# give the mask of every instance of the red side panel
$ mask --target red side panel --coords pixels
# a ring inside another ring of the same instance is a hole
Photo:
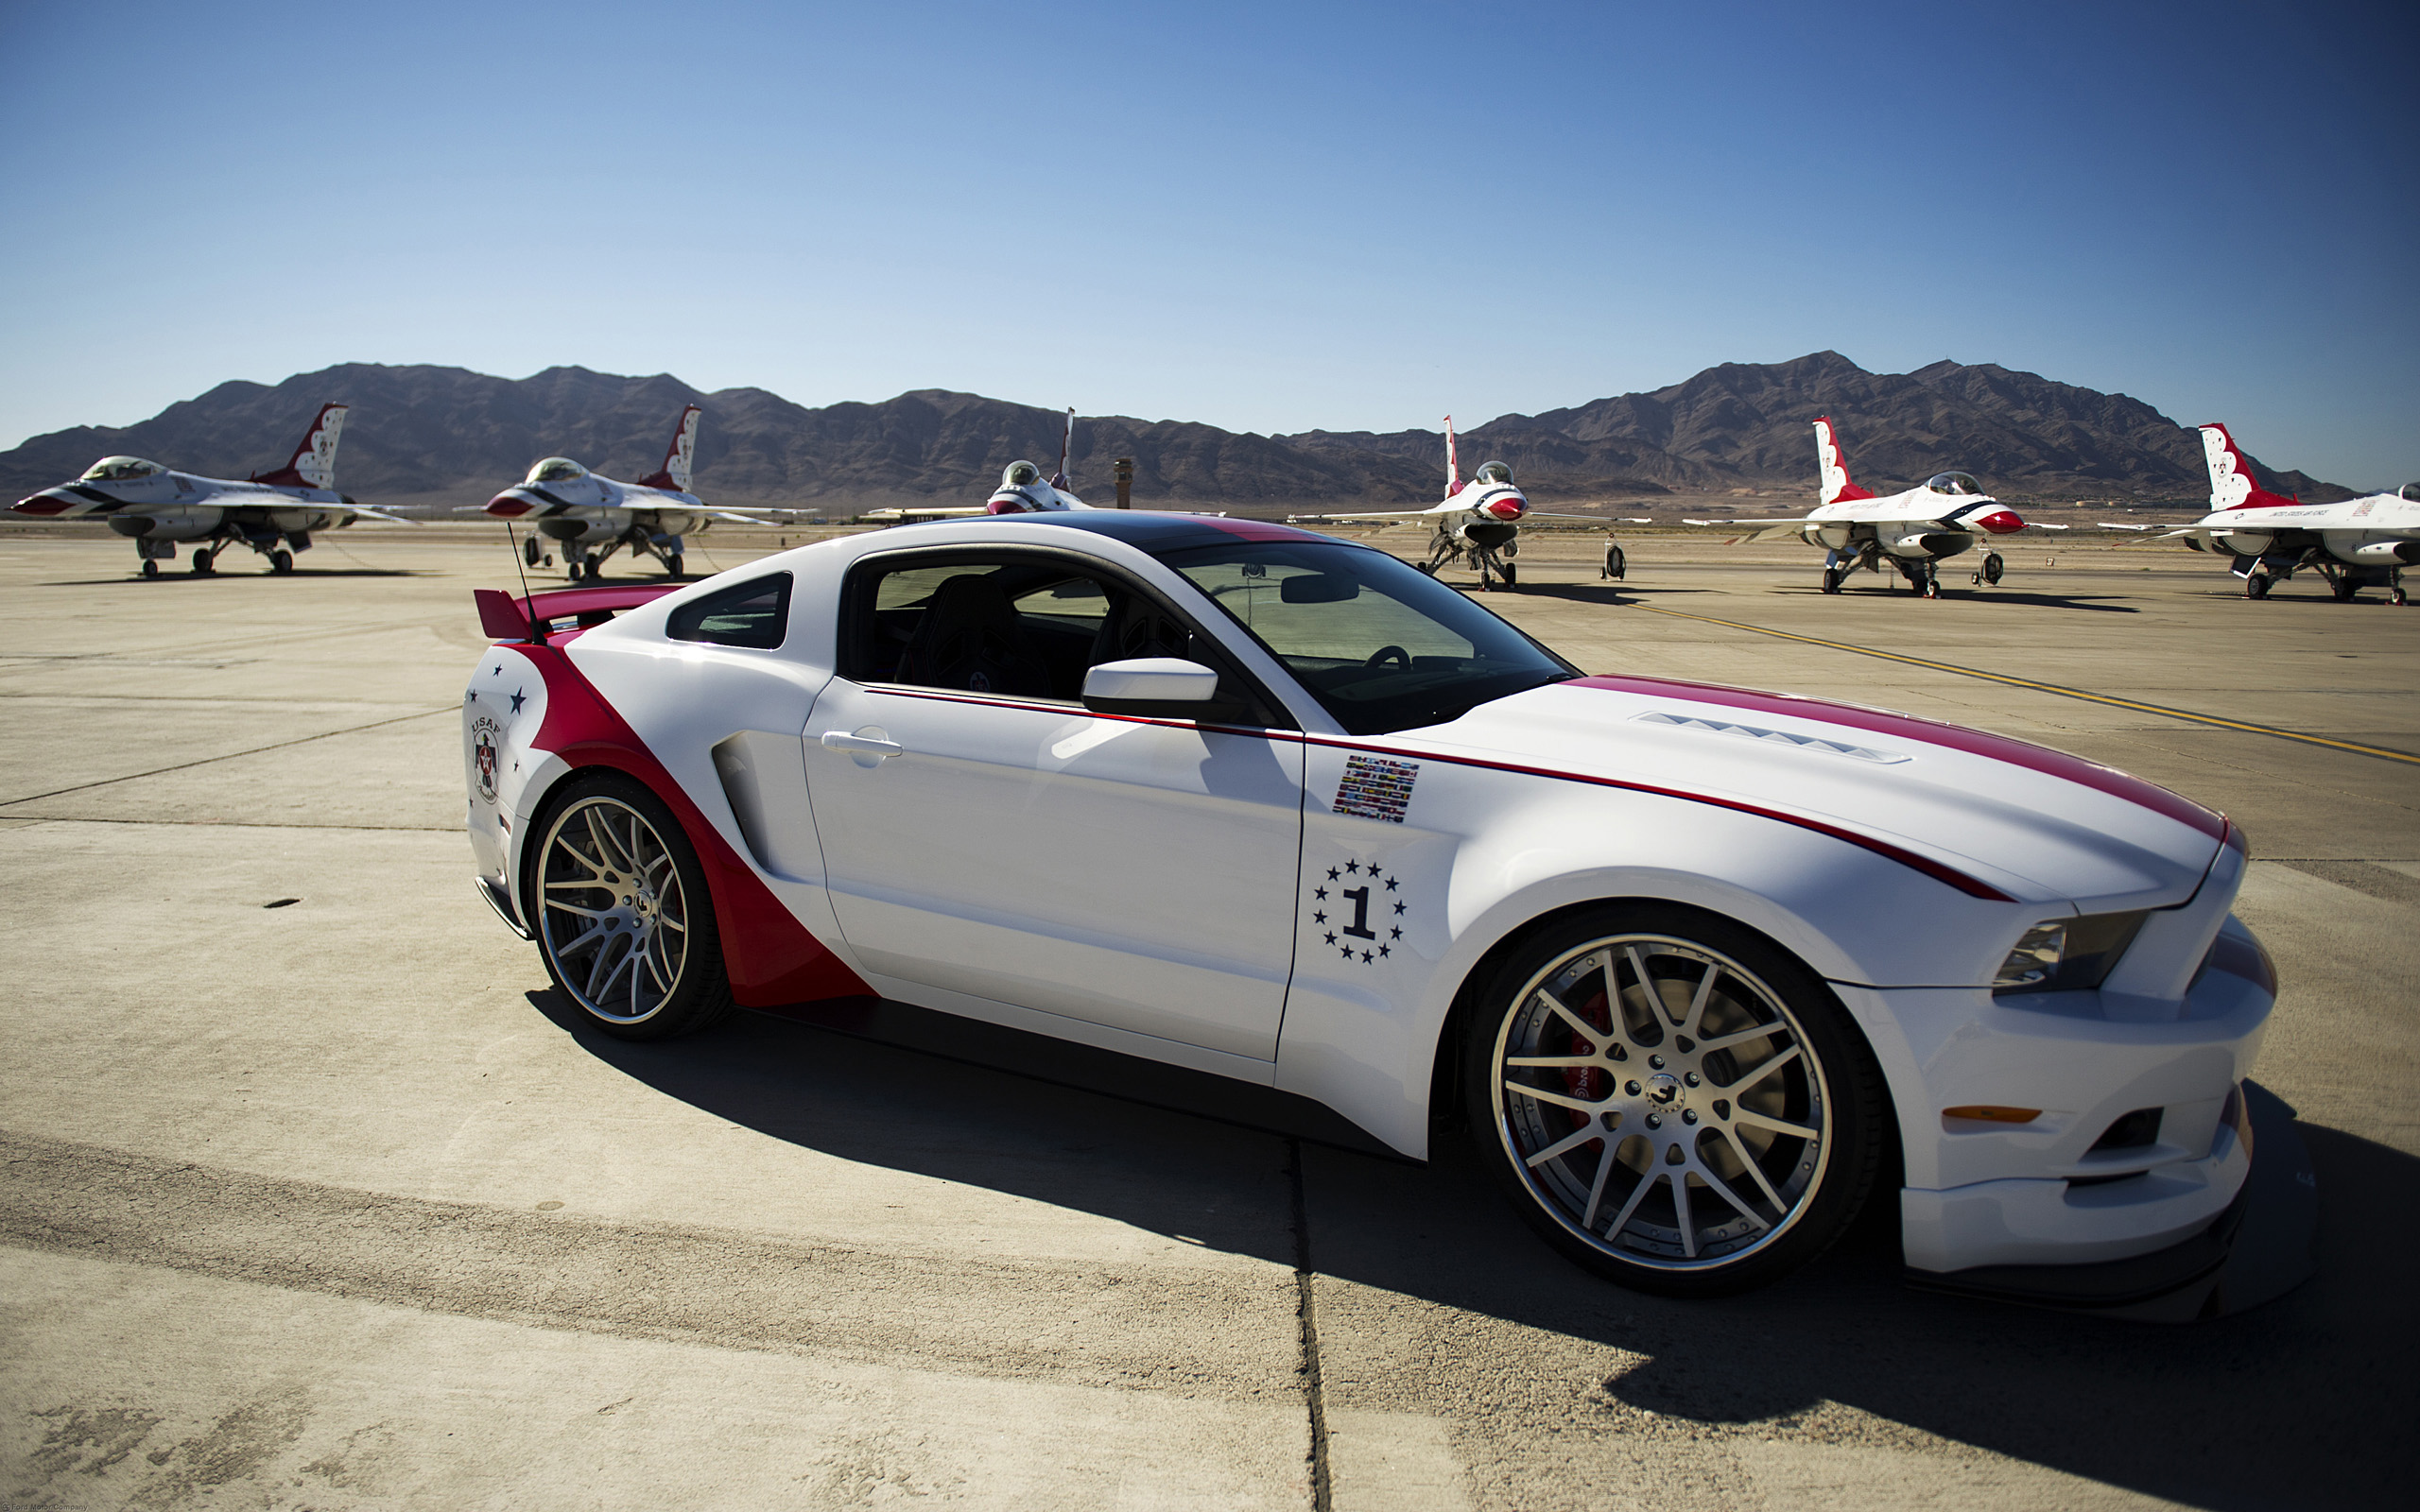
[[[606,703],[557,646],[520,647],[546,681],[546,717],[533,744],[577,767],[604,765],[640,781],[671,808],[691,842],[706,873],[734,999],[744,1006],[754,1007],[873,994],[873,989],[804,928],[739,856],[614,710]],[[536,595],[542,610],[562,613],[547,601],[579,596],[575,592]]]

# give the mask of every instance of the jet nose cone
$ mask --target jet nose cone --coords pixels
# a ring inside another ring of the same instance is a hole
[[[1498,520],[1508,522],[1518,522],[1527,512],[1527,501],[1516,495],[1489,500],[1483,507],[1484,511]]]
[[[515,518],[531,512],[537,506],[516,490],[509,490],[493,497],[485,507],[486,513],[501,518]]]
[[[1016,514],[1034,511],[1035,506],[1029,498],[1018,492],[1010,491],[994,495],[987,504],[987,511],[993,515]]]
[[[66,512],[77,501],[71,496],[63,495],[60,491],[53,490],[39,492],[19,501],[11,507],[12,511],[30,516],[54,516]]]
[[[2020,531],[2026,527],[2026,524],[2018,515],[2005,508],[1999,508],[1982,515],[1975,523],[1982,529],[1994,535],[2008,534]]]

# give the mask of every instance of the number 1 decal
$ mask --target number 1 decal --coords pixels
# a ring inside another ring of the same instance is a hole
[[[1405,932],[1397,919],[1408,911],[1399,890],[1400,880],[1375,865],[1353,859],[1328,870],[1323,885],[1316,882],[1312,890],[1310,921],[1328,946],[1336,947],[1341,959],[1369,965],[1392,957]],[[1359,885],[1345,887],[1334,885],[1348,878],[1367,878]],[[1351,903],[1350,922],[1343,921],[1341,903]]]

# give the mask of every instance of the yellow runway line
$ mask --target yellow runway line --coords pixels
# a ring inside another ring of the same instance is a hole
[[[1634,603],[1628,607],[1651,612],[1884,660],[2203,725],[2259,734],[2404,764],[2420,765],[2420,754],[2355,743],[2125,698],[1767,627]]]

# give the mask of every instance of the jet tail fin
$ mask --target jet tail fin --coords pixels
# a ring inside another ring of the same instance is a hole
[[[693,457],[701,409],[699,405],[691,404],[684,407],[662,463],[655,472],[638,481],[641,487],[664,489],[685,493],[690,491]]]
[[[248,481],[285,487],[328,490],[334,489],[334,464],[342,423],[349,407],[341,403],[323,404],[302,442],[283,467],[268,472],[254,472]]]
[[[2299,502],[2261,489],[2254,478],[2250,465],[2234,442],[2223,424],[2213,422],[2199,426],[2211,485],[2210,505],[2213,510],[2287,506]]]
[[[1066,475],[1072,442],[1072,432],[1076,418],[1075,409],[1070,405],[1066,414],[1061,459],[1057,472],[1047,481],[1053,490],[1065,490],[1070,487]]]
[[[1871,499],[1876,495],[1854,483],[1845,470],[1832,424],[1828,417],[1819,417],[1813,422],[1819,457],[1820,484],[1819,504],[1825,505],[1840,502]]]
[[[1452,417],[1448,415],[1443,418],[1444,421],[1448,475],[1444,497],[1450,499],[1461,490],[1461,484],[1459,474],[1457,441]]]

